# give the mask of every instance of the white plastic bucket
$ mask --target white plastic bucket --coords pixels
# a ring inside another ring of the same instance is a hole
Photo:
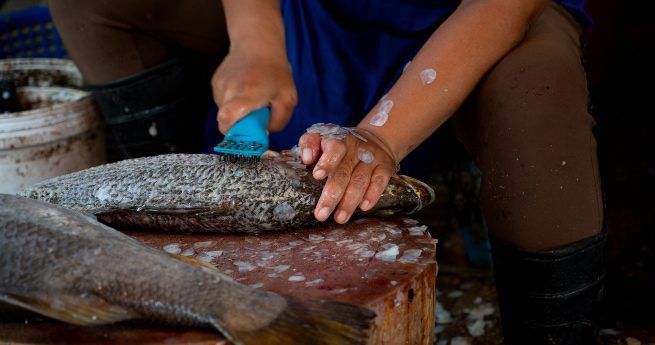
[[[43,180],[105,163],[104,132],[101,119],[87,92],[64,87],[18,87],[17,92],[22,103],[30,104],[33,109],[0,116],[0,193],[14,193],[30,185]]]
[[[0,60],[0,78],[13,80],[16,86],[39,86],[43,87],[56,86],[77,88],[81,88],[83,84],[83,79],[81,74],[73,62],[67,59],[47,58],[15,58],[13,59],[4,59]]]

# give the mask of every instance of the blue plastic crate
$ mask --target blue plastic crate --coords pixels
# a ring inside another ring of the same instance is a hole
[[[66,57],[67,53],[57,32],[47,7],[43,6],[39,6],[15,12],[0,16],[0,58],[37,57]]]

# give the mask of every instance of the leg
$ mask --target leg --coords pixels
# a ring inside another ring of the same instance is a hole
[[[188,1],[158,0],[133,1],[129,0],[101,1],[58,0],[51,2],[50,7],[56,24],[66,46],[94,92],[95,99],[107,125],[107,157],[111,161],[149,155],[177,152],[196,152],[200,150],[203,136],[202,124],[209,102],[209,74],[227,51],[228,42],[223,11],[219,1],[209,0]]]
[[[228,41],[223,10],[220,1],[207,0],[181,1],[170,0],[166,1],[148,0],[137,1],[125,0],[103,1],[56,0],[49,3],[55,23],[70,54],[84,75],[87,82],[94,84],[104,83],[132,75],[161,63],[182,52],[213,61],[227,53]]]
[[[457,134],[471,154],[482,172],[481,205],[490,233],[495,276],[501,312],[505,344],[593,344],[597,342],[597,322],[603,277],[602,251],[604,242],[601,194],[596,152],[596,144],[592,131],[595,123],[587,111],[587,95],[585,74],[580,62],[579,27],[559,5],[551,4],[531,28],[522,42],[491,70],[455,121]]]
[[[456,133],[483,173],[483,184],[481,188],[481,204],[489,230],[496,237],[526,250],[547,250],[561,247],[599,233],[603,222],[601,193],[595,140],[592,132],[595,122],[587,111],[587,94],[585,73],[580,61],[579,27],[559,6],[551,5],[529,31],[523,42],[498,63],[482,82],[470,101],[455,119]]]

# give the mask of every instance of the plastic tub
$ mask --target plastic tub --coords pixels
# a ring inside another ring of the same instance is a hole
[[[87,92],[63,87],[28,87],[16,88],[21,103],[27,110],[0,116],[0,193],[14,193],[34,183],[53,177],[105,163],[104,132],[101,119]]]
[[[4,59],[0,60],[0,79],[11,79],[18,86],[61,86],[75,88],[81,88],[83,84],[83,79],[81,74],[77,68],[71,60],[51,58],[16,58],[14,59]]]

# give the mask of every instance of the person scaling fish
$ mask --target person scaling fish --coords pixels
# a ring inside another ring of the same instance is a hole
[[[583,0],[425,0],[404,1],[300,0],[94,1],[61,0],[49,2],[53,18],[67,48],[89,84],[108,125],[110,156],[119,159],[174,152],[201,151],[203,127],[212,147],[218,140],[216,125],[223,135],[257,108],[270,108],[268,127],[272,149],[282,149],[298,144],[303,164],[313,166],[312,178],[326,181],[312,212],[322,222],[332,216],[337,223],[347,223],[356,209],[372,210],[402,160],[403,173],[419,177],[430,169],[434,150],[448,151],[448,147],[436,147],[433,133],[440,127],[450,127],[483,173],[481,204],[490,234],[505,344],[593,344],[597,338],[597,309],[602,283],[603,211],[592,116],[587,112],[587,93],[579,37],[590,21],[583,9]],[[218,110],[205,121],[201,117],[210,85]]]

